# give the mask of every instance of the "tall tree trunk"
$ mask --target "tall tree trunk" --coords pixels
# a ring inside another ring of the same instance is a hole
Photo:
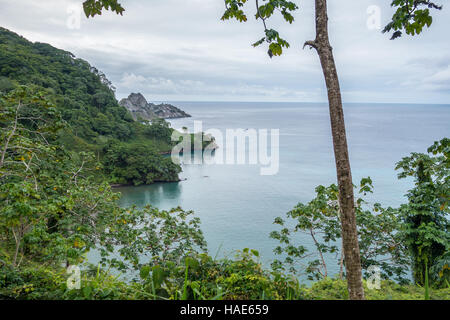
[[[315,48],[319,55],[328,93],[329,107],[337,174],[337,178],[339,189],[339,198],[344,256],[349,296],[353,300],[359,300],[364,299],[364,291],[362,283],[362,274],[355,213],[353,186],[346,135],[341,94],[338,76],[333,55],[332,48],[329,42],[328,29],[327,0],[315,0],[316,22],[316,39],[313,41],[307,41],[304,45]]]

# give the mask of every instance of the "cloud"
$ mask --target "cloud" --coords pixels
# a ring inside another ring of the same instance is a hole
[[[313,50],[301,50],[303,42],[314,38],[313,1],[303,1],[292,25],[285,23],[279,16],[269,22],[269,28],[275,27],[292,45],[282,57],[269,59],[266,47],[253,48],[251,44],[263,35],[263,26],[250,15],[247,23],[219,21],[223,10],[223,0],[175,0],[155,1],[133,0],[122,1],[127,10],[122,17],[109,12],[93,19],[86,19],[80,11],[82,0],[48,0],[44,1],[24,0],[0,0],[0,17],[1,25],[18,33],[33,41],[47,42],[57,47],[67,50],[88,61],[106,74],[117,88],[118,99],[127,96],[130,92],[143,91],[154,99],[167,100],[326,101],[326,91],[318,57]],[[371,5],[380,5],[381,25],[386,24],[393,12],[386,0],[340,0],[329,2],[330,33],[345,101],[384,102],[423,102],[450,103],[448,74],[450,43],[444,40],[450,25],[450,10],[436,13],[432,28],[417,37],[389,41],[388,36],[367,28],[367,8]],[[75,23],[79,20],[79,29]]]
[[[437,72],[430,76],[423,79],[423,88],[426,90],[448,91],[450,92],[450,64],[443,70],[441,70]]]
[[[130,73],[124,73],[119,83],[119,86],[131,92],[139,91],[151,99],[158,101],[166,100],[167,96],[174,95],[185,98],[192,97],[197,97],[198,100],[208,100],[211,95],[222,95],[228,98],[223,100],[236,101],[236,97],[246,101],[259,100],[264,100],[265,98],[283,100],[290,100],[294,97],[300,100],[312,100],[317,99],[317,92],[305,92],[278,86],[256,85],[238,81],[233,84],[219,84],[211,83],[195,80],[186,79],[182,80],[178,79],[170,79],[162,77],[147,77]]]

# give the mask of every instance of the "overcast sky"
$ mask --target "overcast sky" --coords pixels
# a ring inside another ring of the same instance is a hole
[[[267,54],[267,47],[252,48],[251,44],[263,36],[262,23],[253,18],[254,4],[250,1],[249,21],[243,25],[234,21],[222,22],[220,18],[224,9],[223,0],[121,0],[126,10],[123,17],[110,13],[88,20],[82,13],[82,0],[0,0],[0,25],[22,35],[32,41],[45,42],[71,52],[102,70],[117,88],[117,98],[122,98],[132,92],[141,92],[151,101],[199,100],[216,101],[326,101],[326,92],[317,54],[311,49],[302,50],[303,41],[314,39],[313,0],[296,1],[301,8],[295,13],[295,21],[291,26],[277,17],[269,22],[269,28],[275,27],[291,44],[291,48],[283,56],[270,59]],[[374,28],[377,20],[370,6],[376,5],[380,10],[381,27],[387,23],[393,12],[389,6],[390,0],[329,0],[330,32],[345,102],[450,103],[450,7],[435,13],[433,26],[423,34],[415,38],[406,37],[393,41]]]

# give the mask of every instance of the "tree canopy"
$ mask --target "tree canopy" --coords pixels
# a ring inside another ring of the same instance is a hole
[[[404,31],[408,35],[414,36],[420,34],[424,27],[430,27],[433,21],[433,19],[430,13],[430,9],[442,10],[442,5],[439,5],[432,1],[422,0],[392,0],[391,6],[396,9],[391,21],[387,24],[383,30],[383,33],[394,31],[392,35],[391,40],[401,37]]]
[[[173,168],[167,169],[167,162],[161,154],[170,151],[172,147],[171,135],[173,131],[169,123],[162,118],[146,124],[133,120],[127,109],[119,105],[115,97],[114,87],[104,74],[84,60],[75,57],[72,53],[55,48],[48,44],[40,43],[33,43],[6,29],[0,27],[0,95],[6,95],[18,86],[24,85],[39,88],[40,94],[53,103],[67,125],[58,133],[60,141],[70,150],[77,151],[90,151],[96,153],[101,160],[105,159],[107,152],[114,149],[107,147],[114,143],[122,144],[124,153],[120,156],[128,162],[132,162],[134,152],[132,147],[125,147],[129,144],[138,143],[143,147],[149,157],[146,162],[149,166],[139,171],[141,176],[130,179],[127,175],[119,176],[119,170],[99,171],[110,177],[111,181],[118,182],[140,184],[152,181],[177,181],[180,168],[175,164]],[[105,168],[111,168],[109,163]],[[116,174],[111,176],[112,171]]]

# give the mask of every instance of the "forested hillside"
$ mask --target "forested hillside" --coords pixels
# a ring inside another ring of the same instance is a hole
[[[245,247],[233,257],[218,258],[210,256],[199,218],[191,211],[175,208],[165,211],[150,206],[122,208],[117,201],[121,196],[112,190],[111,183],[148,184],[157,181],[177,181],[180,167],[161,154],[171,147],[173,130],[165,120],[157,118],[150,123],[134,121],[116,101],[112,85],[101,72],[69,53],[44,44],[32,43],[6,29],[0,29],[0,299],[46,300],[159,299],[190,300],[221,299],[235,300],[348,299],[348,274],[342,242],[340,192],[336,184],[316,187],[316,196],[308,202],[300,202],[283,216],[275,218],[270,238],[275,241],[274,253],[278,256],[269,266],[264,265],[259,252]],[[374,200],[372,179],[367,177],[354,187],[358,195],[355,204],[358,246],[361,259],[364,295],[368,299],[450,299],[450,224],[448,220],[450,192],[450,139],[444,138],[432,145],[423,153],[415,152],[401,159],[396,165],[399,179],[412,179],[411,189],[407,191],[404,203],[397,208],[383,206]],[[95,266],[87,254],[96,252],[99,258]],[[78,268],[79,282],[75,279],[72,266]],[[332,275],[331,269],[337,266],[340,273]]]
[[[37,87],[56,106],[67,126],[59,135],[60,142],[69,150],[94,152],[102,162],[107,154],[108,164],[102,171],[112,183],[131,184],[151,183],[155,181],[178,181],[179,167],[159,154],[171,149],[170,137],[173,131],[165,121],[159,121],[147,125],[134,121],[126,109],[118,104],[114,92],[115,88],[105,75],[87,62],[75,57],[72,53],[55,48],[48,44],[31,42],[7,29],[0,28],[0,93],[4,94],[21,85]],[[135,149],[148,156],[136,162]],[[121,146],[121,155],[111,151],[117,149],[117,145]]]

